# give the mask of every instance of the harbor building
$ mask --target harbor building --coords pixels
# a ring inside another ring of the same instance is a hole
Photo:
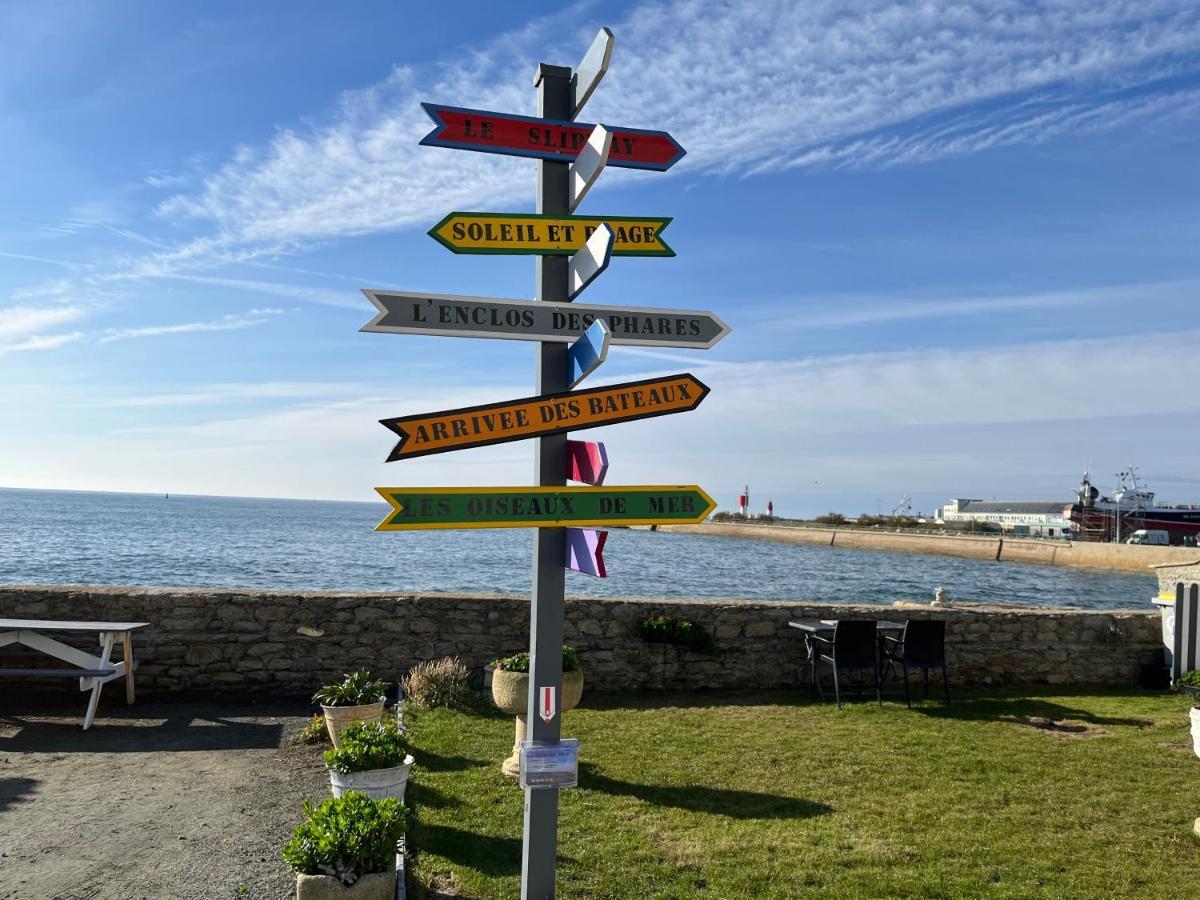
[[[1068,538],[1072,537],[1072,524],[1068,517],[1071,506],[1070,501],[988,501],[961,498],[952,500],[947,505],[935,510],[935,520],[941,523],[958,523],[981,522],[991,524],[1005,533],[1021,536]]]

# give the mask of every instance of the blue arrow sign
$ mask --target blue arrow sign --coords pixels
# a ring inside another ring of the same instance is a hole
[[[597,319],[577,340],[568,347],[568,354],[571,376],[569,388],[573,389],[605,361],[610,343],[610,332],[605,320]]]

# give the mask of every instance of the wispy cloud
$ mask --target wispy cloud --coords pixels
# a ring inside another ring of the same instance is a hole
[[[66,344],[78,341],[86,337],[85,333],[81,331],[74,332],[37,335],[9,344],[0,344],[0,354],[12,351],[32,351],[56,349]]]
[[[154,277],[182,280],[194,283],[214,285],[267,294],[342,308],[362,310],[361,296],[357,290],[349,289],[340,291],[294,284],[251,279],[169,273],[165,272]]]
[[[99,344],[120,340],[199,332],[207,332],[237,330],[264,324],[273,317],[285,313],[280,309],[255,309],[243,314],[229,314],[214,320],[131,328],[109,328],[98,339]]]
[[[1200,295],[1200,280],[1175,281],[1123,284],[1100,287],[978,297],[954,296],[915,300],[909,295],[889,295],[881,305],[879,295],[864,296],[860,295],[840,296],[823,304],[820,310],[796,309],[794,303],[789,300],[786,318],[775,312],[765,312],[743,316],[749,323],[758,320],[774,329],[801,330],[828,329],[894,322],[976,316],[1005,311],[1059,309],[1075,307],[1095,308],[1099,306],[1120,303],[1132,305],[1160,300],[1166,301],[1193,300]]]
[[[342,397],[356,393],[364,393],[369,390],[369,386],[345,382],[302,382],[272,381],[271,382],[223,383],[202,386],[177,392],[115,398],[106,401],[106,405],[119,407],[198,406],[235,403],[253,400],[311,400],[315,398]]]
[[[337,291],[242,278],[217,279],[214,270],[286,257],[326,240],[429,224],[430,210],[523,204],[528,196],[531,162],[418,146],[431,124],[418,105],[422,99],[529,113],[535,100],[527,77],[548,44],[565,48],[558,62],[573,63],[600,24],[612,25],[618,38],[614,66],[586,112],[590,120],[672,130],[690,152],[674,172],[748,175],[783,168],[846,166],[889,167],[1012,145],[1176,119],[1200,119],[1200,8],[1181,0],[1020,5],[994,0],[969,5],[943,0],[903,7],[890,0],[867,0],[850,13],[836,0],[799,4],[782,0],[668,0],[638,4],[620,21],[586,22],[589,5],[544,17],[475,51],[439,65],[397,67],[381,83],[343,94],[336,108],[302,126],[283,125],[267,144],[240,146],[215,170],[202,158],[184,160],[181,174],[151,173],[147,185],[178,190],[158,204],[161,216],[198,225],[200,235],[169,246],[122,226],[110,209],[81,207],[50,230],[66,235],[101,226],[149,248],[139,256],[118,257],[110,269],[80,279],[97,290],[162,277],[189,279],[335,306],[358,307],[358,298]],[[614,169],[601,180],[598,191],[643,175]]]
[[[588,117],[635,126],[670,128],[690,151],[678,171],[748,173],[768,168],[842,164],[886,166],[1106,129],[1159,116],[1196,115],[1200,90],[1155,87],[1166,77],[1198,73],[1194,54],[1200,47],[1200,13],[1193,4],[1157,0],[1133,6],[1112,0],[1100,4],[1020,6],[996,0],[970,5],[939,0],[907,8],[882,0],[860,4],[850,16],[842,3],[679,1],[642,4],[615,26],[618,53],[611,72],[587,111]],[[175,194],[159,207],[163,215],[209,220],[235,242],[268,244],[399,228],[428,220],[429,210],[512,202],[527,194],[528,166],[483,155],[420,148],[417,143],[430,126],[418,103],[427,100],[528,112],[533,101],[527,77],[548,35],[537,24],[437,72],[400,68],[373,88],[349,93],[326,124],[306,131],[284,129],[265,148],[243,147],[196,192]],[[602,185],[637,175],[609,173]],[[589,37],[580,29],[578,50]]]
[[[35,334],[46,330],[81,318],[86,315],[86,310],[80,307],[62,306],[44,307],[15,306],[0,310],[0,341],[11,340]]]

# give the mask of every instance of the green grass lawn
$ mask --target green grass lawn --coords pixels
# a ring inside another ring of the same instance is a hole
[[[564,735],[581,739],[580,787],[560,793],[558,886],[562,898],[819,897],[1180,897],[1200,895],[1200,854],[1190,831],[1200,811],[1200,761],[1192,753],[1184,697],[1128,691],[1062,688],[958,694],[954,706],[856,702],[841,711],[799,693],[584,696],[584,706],[565,715]],[[407,792],[415,820],[408,837],[416,886],[455,896],[508,899],[519,895],[523,794],[498,768],[512,746],[513,720],[482,706],[473,714],[440,711],[408,714],[417,760]],[[1038,727],[1041,718],[1066,723],[1062,732]]]

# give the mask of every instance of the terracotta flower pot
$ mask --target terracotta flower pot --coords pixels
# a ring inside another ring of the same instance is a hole
[[[296,884],[296,900],[394,900],[396,888],[397,875],[395,871],[364,874],[352,885],[347,887],[337,878],[326,875],[297,875]]]
[[[503,762],[501,771],[513,778],[519,777],[519,752],[521,742],[526,739],[527,727],[526,719],[529,684],[529,673],[511,672],[495,669],[492,675],[492,697],[499,709],[516,717],[515,736],[512,755]],[[583,670],[578,669],[563,673],[560,703],[560,714],[576,707],[581,699],[584,683]]]

